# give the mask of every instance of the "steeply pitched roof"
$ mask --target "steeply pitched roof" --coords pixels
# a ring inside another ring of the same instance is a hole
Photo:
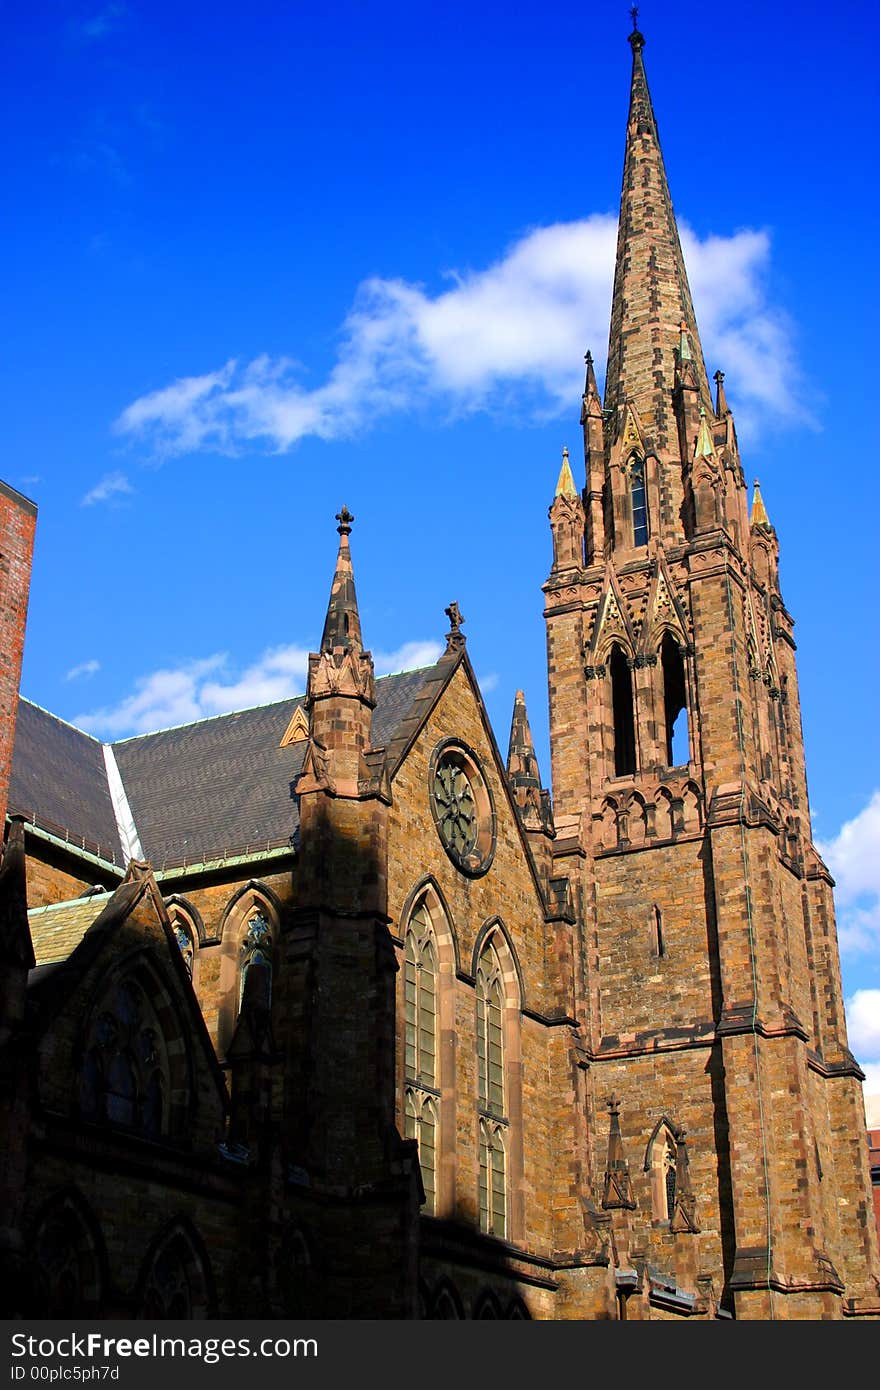
[[[298,807],[292,790],[302,768],[307,743],[279,744],[303,696],[114,743],[114,755],[144,853],[155,869],[206,862],[293,844],[298,828]],[[101,743],[22,699],[13,762],[9,805],[43,828],[122,866],[124,862],[108,787]],[[425,692],[447,671],[442,660],[437,666],[378,679],[371,735],[374,747],[392,745]]]
[[[19,813],[62,839],[72,839],[79,847],[122,866],[123,858],[114,811],[108,788],[101,742],[24,699],[20,698],[10,779],[9,811]]]
[[[42,966],[65,960],[82,940],[86,932],[95,921],[111,898],[110,892],[33,909],[28,914],[28,918],[37,966]]]

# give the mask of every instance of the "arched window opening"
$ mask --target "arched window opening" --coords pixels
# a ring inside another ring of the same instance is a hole
[[[437,955],[431,923],[426,905],[423,901],[412,914],[406,936],[404,991],[404,1035],[405,1137],[417,1139],[426,1210],[433,1214],[436,1204],[436,1160],[439,1090],[437,1047]]]
[[[649,532],[646,489],[645,484],[645,460],[634,454],[630,464],[630,492],[633,534],[633,543],[636,547],[646,545],[648,540]]]
[[[267,994],[271,1000],[272,956],[272,935],[269,921],[258,906],[250,916],[240,951],[239,1012],[243,1001],[247,973],[251,966],[257,964],[265,966],[268,983]]]
[[[482,953],[477,972],[477,1030],[478,1090],[480,1107],[485,1114],[497,1118],[503,1117],[505,1105],[504,1084],[503,1005],[503,988],[500,964],[494,947],[489,943]]]
[[[675,1212],[677,1169],[677,1147],[675,1137],[668,1124],[664,1122],[658,1130],[651,1146],[650,1155],[650,1165],[653,1217],[655,1221],[668,1222],[672,1220]]]
[[[194,962],[194,942],[179,916],[175,916],[172,925],[175,938],[188,974],[192,979]]]
[[[168,1057],[160,1023],[153,1004],[139,984],[131,977],[113,983],[99,1001],[87,1033],[79,1082],[79,1109],[85,1119],[121,1127],[150,1138],[158,1138],[167,1130]]]
[[[183,1230],[179,1229],[163,1242],[152,1258],[143,1283],[140,1316],[151,1320],[203,1318],[210,1315],[208,1281],[205,1270],[189,1238]]]
[[[101,1299],[101,1264],[95,1240],[75,1200],[68,1196],[54,1200],[40,1221],[33,1242],[34,1287],[33,1292],[35,1302],[30,1314],[37,1317],[66,1319],[97,1314]]]
[[[616,643],[612,648],[609,666],[610,672],[614,729],[614,756],[615,776],[632,775],[636,769],[633,691],[631,673],[627,659],[622,649]]]
[[[475,1320],[499,1320],[501,1316],[497,1300],[492,1292],[487,1290],[478,1299],[475,1305],[473,1316]]]
[[[435,1099],[411,1087],[407,1087],[405,1101],[405,1136],[417,1140],[421,1174],[425,1197],[425,1209],[428,1214],[433,1214],[436,1208],[436,1184],[437,1104]]]
[[[684,662],[678,646],[668,631],[664,636],[661,648],[661,663],[663,676],[666,744],[665,752],[667,766],[679,766],[688,764],[690,755],[685,673]]]
[[[652,909],[653,938],[654,952],[658,958],[663,958],[666,953],[663,931],[662,915],[661,910],[655,903]]]
[[[506,1214],[507,1160],[505,1145],[505,1126],[481,1117],[480,1125],[479,1205],[481,1230],[502,1239],[506,1237],[507,1218]]]
[[[502,972],[497,952],[491,941],[486,943],[479,960],[476,980],[479,1131],[479,1205],[480,1227],[485,1232],[505,1239],[507,1228],[507,1147],[509,1123],[505,1114],[505,1048],[503,1018],[504,996]]]
[[[433,1305],[432,1318],[436,1320],[461,1320],[463,1316],[458,1295],[448,1286],[444,1285],[436,1292]]]

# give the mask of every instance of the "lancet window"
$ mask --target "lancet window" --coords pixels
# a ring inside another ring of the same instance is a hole
[[[635,454],[630,461],[630,496],[634,546],[642,546],[647,544],[649,533],[647,501],[645,478],[645,460]]]
[[[167,1098],[169,1087],[169,1073],[166,1043],[155,1009],[141,985],[131,976],[114,983],[106,992],[93,1012],[85,1044],[79,1087],[79,1111],[85,1118],[131,1130],[150,1138],[159,1138],[167,1128]]]
[[[614,733],[614,767],[616,776],[633,774],[636,769],[634,710],[632,676],[627,658],[620,646],[615,643],[612,649],[609,663]]]
[[[434,1213],[436,1202],[436,1159],[439,1097],[438,1050],[438,977],[436,944],[426,904],[422,901],[411,915],[405,944],[404,1013],[405,1131],[407,1137],[417,1139],[427,1212]]]
[[[481,1229],[504,1239],[507,1232],[507,1184],[509,1124],[505,1111],[506,1091],[505,1083],[504,996],[502,972],[497,952],[491,942],[486,943],[478,964],[476,986],[479,1134],[479,1204]]]
[[[269,989],[271,993],[272,951],[273,943],[270,922],[258,907],[248,919],[247,928],[240,947],[240,964],[239,1009],[243,1000],[247,974],[252,965],[258,964],[266,967],[269,980]]]
[[[667,630],[661,645],[661,664],[663,677],[665,728],[665,753],[667,766],[678,766],[689,762],[689,741],[686,684],[684,662],[678,645]]]

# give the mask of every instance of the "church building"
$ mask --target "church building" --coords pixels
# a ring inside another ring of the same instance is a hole
[[[36,507],[0,483],[0,809],[7,827],[0,873],[0,1309],[4,1318],[793,1319],[880,1318],[880,1274],[859,1066],[848,1049],[830,876],[811,839],[792,618],[780,593],[778,540],[756,484],[750,501],[722,372],[709,384],[645,73],[642,36],[636,29],[604,399],[588,353],[582,408],[584,471],[564,453],[549,511],[552,566],[543,587],[550,717],[550,789],[542,783],[522,691],[516,694],[506,759],[495,739],[471,664],[458,603],[449,603],[445,653],[428,668],[377,679],[357,605],[349,510],[337,513],[338,548],[319,650],[311,655],[305,696],[105,744],[18,695]]]

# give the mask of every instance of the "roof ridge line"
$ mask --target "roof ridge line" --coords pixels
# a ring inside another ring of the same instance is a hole
[[[111,896],[116,890],[112,888],[108,888],[99,893],[91,893],[87,896],[81,895],[76,898],[43,905],[28,909],[28,918],[37,914],[45,914],[61,908],[67,908],[79,905],[85,906],[100,897]]]
[[[52,711],[19,693],[19,699],[53,719],[103,747],[104,741],[73,723],[56,714]]]

